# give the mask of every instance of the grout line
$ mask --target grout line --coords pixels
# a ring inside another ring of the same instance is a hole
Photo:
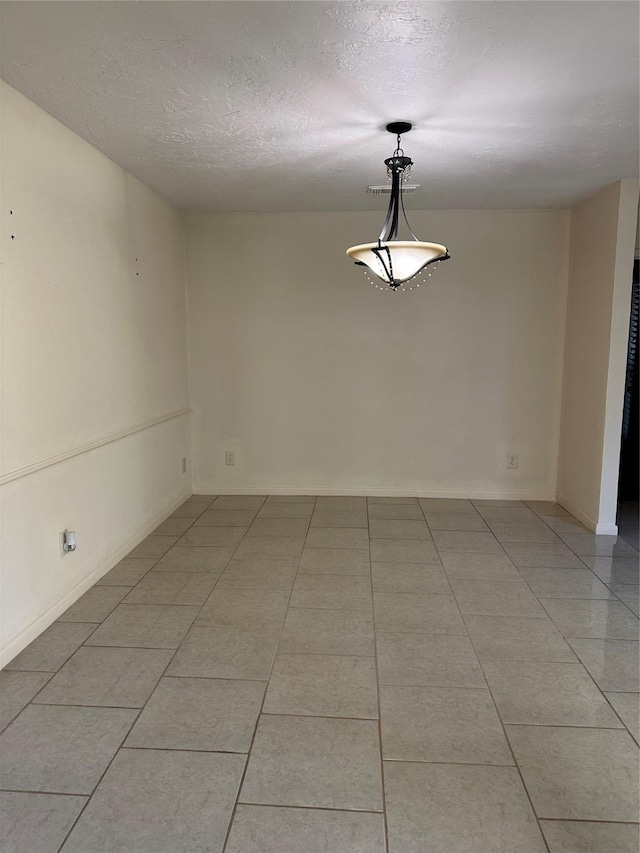
[[[226,849],[237,810],[248,767],[260,720],[263,713],[264,706],[270,683],[271,676],[283,634],[290,603],[304,548],[304,543],[297,563],[292,586],[288,597],[286,610],[280,628],[279,637],[273,653],[259,711],[257,715],[246,759],[239,783],[234,803],[221,849],[223,853]],[[310,529],[310,518],[308,519],[305,543]],[[314,497],[313,506],[313,511],[315,511],[316,500]]]
[[[343,720],[377,722],[380,717],[368,716],[357,716],[335,715],[324,713],[310,713],[306,714],[282,711],[267,711],[263,710],[260,716],[272,716],[293,718],[308,719]]]
[[[120,749],[136,751],[152,751],[169,752],[173,753],[177,752],[184,753],[206,754],[210,755],[215,754],[225,754],[247,756],[248,754],[246,751],[225,749],[217,749],[199,748],[199,749],[183,747],[165,747],[153,745],[127,745],[126,741]]]
[[[312,806],[292,805],[280,803],[271,803],[247,801],[240,800],[236,805],[270,808],[294,809],[316,811],[336,812],[337,811],[345,813],[372,814],[384,815],[383,810],[377,810],[358,808],[349,809],[341,808],[336,808],[324,806]]]
[[[87,797],[86,801],[64,837],[58,849],[59,850],[63,847],[90,803],[95,792],[121,749],[124,742],[128,736],[131,730],[136,723],[143,709],[138,709],[138,712],[123,737],[103,771],[100,775],[98,780]]]
[[[548,851],[550,850],[541,827],[539,818],[536,811],[530,794],[526,786],[522,772],[517,762],[516,757],[511,744],[507,735],[506,728],[501,716],[490,685],[486,677],[482,663],[479,658],[476,648],[466,622],[465,615],[460,608],[456,597],[456,601],[463,622],[468,633],[468,639],[479,667],[483,675],[491,701],[494,707],[497,718],[502,729],[504,739],[510,752],[524,791],[527,798],[533,815],[537,821],[539,833],[543,843]],[[505,549],[500,546],[504,552],[506,554]],[[454,599],[455,597],[455,588],[454,590]],[[439,551],[436,544],[436,549]]]
[[[338,657],[360,657],[369,660],[373,656],[376,669],[377,705],[378,705],[378,733],[380,745],[381,783],[382,784],[383,806],[382,812],[370,809],[335,809],[329,807],[307,806],[295,806],[286,804],[245,803],[241,800],[241,791],[246,776],[251,753],[254,744],[260,719],[263,716],[299,717],[299,718],[348,719],[357,721],[374,721],[375,719],[369,717],[335,717],[327,714],[280,714],[263,710],[270,683],[270,680],[279,651],[286,623],[286,619],[290,611],[307,610],[323,612],[327,610],[340,610],[344,612],[365,613],[368,615],[371,611],[367,610],[351,610],[350,608],[332,607],[330,608],[296,608],[291,606],[293,591],[298,577],[365,577],[365,575],[344,575],[344,574],[300,573],[300,565],[303,553],[308,547],[306,543],[311,530],[331,529],[331,528],[316,527],[311,523],[316,512],[323,512],[343,511],[343,510],[317,509],[317,497],[312,502],[304,504],[305,507],[311,507],[311,512],[307,519],[299,516],[273,516],[273,518],[294,518],[299,521],[306,520],[305,539],[301,555],[298,558],[293,581],[289,590],[277,590],[282,592],[289,592],[285,614],[279,628],[279,639],[272,656],[269,674],[266,679],[209,678],[207,676],[166,675],[167,671],[186,639],[194,628],[196,621],[207,602],[218,588],[218,583],[224,572],[233,560],[241,544],[246,541],[247,536],[268,498],[265,497],[259,507],[255,511],[251,524],[246,527],[242,536],[235,548],[227,548],[226,546],[192,546],[192,547],[211,547],[212,549],[222,547],[233,552],[224,569],[219,572],[174,572],[192,577],[193,574],[209,576],[216,573],[216,577],[211,591],[201,605],[183,605],[183,604],[153,604],[153,603],[143,603],[140,606],[191,607],[199,610],[176,648],[168,649],[166,647],[149,647],[150,646],[86,645],[101,623],[102,625],[112,614],[119,605],[125,603],[122,599],[102,621],[95,625],[90,635],[70,654],[56,670],[53,672],[43,670],[8,670],[17,672],[36,672],[43,675],[50,675],[37,692],[24,707],[7,724],[8,727],[31,703],[40,707],[85,707],[85,708],[123,709],[137,713],[131,725],[90,794],[70,794],[65,792],[42,792],[42,791],[26,792],[21,790],[20,793],[50,793],[58,796],[79,796],[87,799],[64,839],[61,846],[65,844],[116,757],[122,749],[212,753],[246,755],[243,770],[236,793],[235,801],[225,836],[224,846],[226,848],[230,835],[238,804],[256,807],[353,812],[359,811],[364,813],[379,814],[382,813],[385,827],[385,844],[388,850],[388,827],[386,814],[386,793],[384,784],[384,761],[390,762],[420,763],[420,764],[460,764],[460,766],[503,766],[504,767],[514,766],[517,770],[533,812],[540,826],[540,820],[556,820],[556,818],[538,818],[526,785],[506,732],[506,726],[542,727],[541,728],[580,728],[593,730],[625,731],[633,738],[624,722],[606,697],[604,690],[600,687],[581,661],[549,661],[549,663],[564,663],[569,666],[582,666],[583,670],[588,674],[601,695],[603,696],[623,726],[621,728],[613,728],[609,726],[567,726],[567,725],[507,723],[502,719],[490,686],[485,679],[486,687],[451,688],[451,685],[442,685],[451,689],[482,690],[489,693],[514,763],[513,765],[469,764],[463,762],[424,762],[410,759],[384,758],[382,753],[382,725],[380,712],[380,687],[407,687],[425,686],[425,685],[396,685],[396,684],[384,684],[380,681],[376,641],[380,634],[426,634],[430,636],[465,636],[460,634],[424,631],[379,631],[373,621],[374,649],[373,655],[353,654],[346,655],[331,653],[328,656],[338,656]],[[261,707],[256,718],[250,745],[247,753],[232,750],[174,750],[166,747],[140,746],[126,746],[125,741],[134,729],[147,704],[159,686],[160,682],[163,678],[199,678],[204,680],[220,680],[220,681],[250,681],[264,685]],[[154,688],[141,708],[125,707],[125,706],[108,706],[108,705],[69,705],[63,703],[41,703],[36,701],[38,696],[47,686],[53,678],[81,648],[141,648],[142,650],[159,649],[172,653],[163,672],[157,680]],[[198,516],[188,517],[191,522],[184,532],[177,537],[171,547],[155,561],[133,587],[128,588],[127,595],[147,578],[149,574],[155,570],[158,563],[175,548],[179,549],[186,546],[180,544],[182,537],[195,525],[198,518],[200,518],[209,509],[213,507],[220,496],[216,496],[210,501],[196,502],[204,507]],[[506,551],[503,544],[490,529],[484,531],[469,531],[469,530],[458,531],[452,528],[445,531],[439,531],[436,528],[432,528],[438,532],[490,533],[500,547],[500,552],[495,552],[494,556],[499,553],[505,553],[511,565],[513,565],[527,587],[538,601],[542,604],[541,598],[531,588],[525,578],[524,579]],[[334,528],[339,530],[368,530],[369,583],[373,600],[374,589],[371,565],[371,537],[369,528]],[[395,541],[399,538],[404,541],[419,542],[432,541],[440,558],[442,553],[456,554],[456,553],[480,553],[472,549],[469,552],[451,551],[441,551],[431,537],[430,539],[407,540],[405,537],[395,537]],[[495,661],[483,661],[479,659],[471,636],[469,634],[464,613],[460,612],[461,619],[467,630],[467,635],[477,661],[484,675],[483,663],[493,663]],[[452,582],[440,559],[438,563],[417,563],[411,564],[418,568],[437,568],[444,572],[447,582]],[[547,595],[542,597],[556,600],[572,600],[593,601],[593,600],[619,601],[630,610],[632,609],[616,596],[615,599],[557,599]],[[547,618],[549,619],[566,642],[567,639],[550,616],[519,617],[524,620]],[[426,595],[431,597],[449,595],[449,593],[391,593],[396,595]],[[281,652],[288,655],[299,655],[299,656],[327,656],[316,652]],[[535,510],[532,510],[541,522],[542,521],[568,549],[561,536],[554,531]],[[426,518],[426,512],[419,501],[417,502],[430,534],[433,533]],[[374,521],[420,521],[414,518],[411,519],[392,518],[392,519],[374,519]],[[585,564],[581,557],[576,555],[585,568],[591,571],[591,574],[601,582],[603,580],[596,575],[595,571]],[[236,589],[239,591],[248,591],[254,588],[219,586],[220,589]],[[506,545],[538,545],[539,544],[555,544],[555,543],[505,543]],[[509,616],[513,614],[466,614],[469,615],[485,615],[499,618],[502,615]],[[621,823],[635,825],[631,822],[624,821],[597,821],[602,823]],[[96,586],[127,586],[126,584],[93,584]],[[611,640],[612,638],[572,638],[572,639]],[[271,588],[258,587],[256,591],[272,592]],[[62,622],[61,624],[93,624],[87,622]],[[634,640],[613,638],[616,642],[633,642]],[[155,559],[145,557],[125,557],[123,559]],[[452,592],[457,608],[460,609],[454,589]],[[394,537],[383,537],[380,541],[393,541]],[[629,693],[637,696],[632,691],[608,691],[608,692]],[[366,504],[367,519],[369,520],[369,501]],[[505,581],[487,579],[489,582],[507,583]],[[541,835],[548,850],[548,846],[544,835],[540,829]],[[165,534],[156,534],[152,532],[150,536],[164,536]],[[475,512],[481,515],[475,505],[472,503]],[[210,626],[211,627],[225,628],[234,626]],[[203,529],[207,529],[206,525],[197,525]],[[135,607],[136,602],[128,602]],[[546,661],[536,661],[537,663],[546,663]],[[437,685],[428,685],[428,687],[436,687]],[[547,568],[547,567],[531,567],[531,568]],[[366,550],[363,547],[356,550]],[[566,820],[558,817],[557,820]],[[237,527],[238,530],[245,526]],[[362,513],[364,510],[356,510]],[[523,663],[518,659],[517,663]],[[409,504],[414,507],[415,503]],[[327,546],[317,546],[323,548]],[[474,578],[468,580],[478,580]]]
[[[380,684],[377,645],[378,633],[376,627],[374,611],[374,617],[372,626],[373,632],[374,664],[376,680],[376,694],[377,698],[380,769],[383,814],[385,851],[389,851],[389,832],[387,810],[387,801],[385,781],[382,728],[382,720],[380,694]],[[370,531],[368,531],[369,537],[369,574],[372,606],[374,599],[373,579]]]
[[[52,671],[46,670],[30,670],[8,669],[4,671],[13,672],[23,672],[50,673],[50,677],[37,692],[11,719],[0,731],[4,732],[15,720],[33,701],[58,672],[62,669],[92,635],[102,623],[88,623],[61,623],[64,624],[95,624],[94,629],[82,643],[67,656],[57,670]]]
[[[504,725],[508,726],[534,728],[550,728],[554,729],[561,728],[567,728],[593,730],[600,731],[604,730],[613,731],[624,731],[626,727],[624,725],[616,727],[614,726],[588,726],[576,724],[539,724],[523,723],[504,721]]]
[[[507,741],[510,750],[513,756],[515,764],[518,770],[524,788],[526,792],[534,814],[538,822],[539,828],[545,844],[548,846],[546,838],[542,832],[542,828],[540,824],[541,817],[537,813],[534,807],[533,802],[530,795],[523,776],[519,766],[516,759],[509,739],[507,735],[506,728],[507,725],[525,725],[527,724],[510,723],[506,723],[503,719],[500,713],[492,691],[489,683],[485,674],[485,679],[487,682],[488,689],[495,707],[497,715],[503,729],[504,735]],[[526,579],[519,570],[519,567],[513,565],[527,587],[538,602],[543,608],[547,616],[558,631],[566,644],[567,640],[563,632],[549,613],[540,598],[532,588]],[[547,728],[574,728],[595,729],[606,728],[613,731],[626,731],[633,740],[633,736],[625,725],[623,729],[617,728],[613,729],[608,727],[596,727],[574,726],[561,726],[543,725],[538,727]],[[596,683],[595,680],[591,674],[580,660],[578,660],[574,663],[567,662],[570,666],[580,665],[589,678],[591,680],[601,696],[611,705],[608,701],[604,695],[604,693]],[[484,663],[492,663],[495,661],[481,661],[476,652],[476,656],[484,674]],[[540,521],[546,525],[551,531],[551,529],[541,517],[536,513]],[[470,639],[475,652],[475,646],[472,639],[470,634]],[[616,717],[621,720],[619,721],[624,725],[624,723],[616,712]],[[599,580],[593,571],[591,570],[593,577]],[[461,615],[464,621],[464,614]],[[575,600],[573,599],[563,599],[566,600]],[[562,545],[563,544],[568,547],[563,541]],[[445,567],[445,574],[447,574]],[[455,588],[454,590],[454,597],[455,595]],[[510,559],[509,555],[506,556]],[[562,600],[560,599],[553,599],[556,600]],[[536,542],[531,544],[537,544]],[[518,661],[519,663],[522,661]],[[465,622],[466,625],[466,619]]]
[[[436,765],[449,766],[474,767],[501,767],[505,768],[516,769],[516,763],[467,762],[459,761],[439,761],[415,759],[395,758],[382,757],[384,762],[404,764]]]
[[[238,805],[248,806],[253,808],[292,809],[306,811],[317,811],[338,812],[351,814],[355,812],[361,814],[381,815],[383,812],[366,809],[350,809],[335,807],[321,806],[317,805],[311,806],[280,804],[245,802],[239,802]],[[332,851],[332,853],[339,853],[339,851]]]
[[[113,755],[78,815],[65,836],[59,848],[59,850],[64,846],[91,801],[93,796],[116,757],[122,748],[124,743],[136,724],[146,705],[156,689],[162,678],[173,661],[180,647],[186,638],[194,622],[202,608],[201,606],[198,612],[195,616],[180,642],[176,648],[167,650],[173,652],[169,658],[167,664],[158,679],[154,688],[141,709],[139,710],[124,736],[119,746],[115,751]]]
[[[160,677],[164,679],[170,678],[192,680],[215,681],[227,681],[232,682],[239,681],[243,681],[255,683],[265,683],[265,679],[247,678],[218,677],[216,676],[212,677],[206,676],[189,676],[168,674]]]
[[[49,683],[55,675],[55,672],[50,673],[48,672],[38,672],[42,675],[48,674],[49,678],[44,683],[36,692],[26,704],[19,708],[16,712],[4,725],[0,727],[0,734],[4,732],[23,711],[27,708],[29,704],[33,703],[36,698]],[[33,672],[38,673],[37,671],[15,670],[5,670],[8,672]]]
[[[632,826],[636,827],[640,825],[638,822],[632,821],[606,820],[594,818],[588,819],[578,819],[566,817],[559,818],[557,817],[545,817],[541,820],[550,821],[578,823],[594,823],[611,824],[609,823]]]
[[[510,741],[507,735],[505,724],[501,716],[490,685],[486,677],[482,663],[479,658],[471,636],[469,633],[469,640],[470,642],[486,683],[488,692],[494,707],[496,715],[502,729],[505,740],[513,759],[514,764],[517,770],[522,786],[531,808],[533,815],[537,822],[540,836],[544,845],[550,853],[550,849],[542,829],[539,818],[534,806],[531,796],[527,787],[520,767],[518,763]],[[466,625],[463,613],[462,618]]]
[[[40,794],[48,796],[73,797],[83,797],[88,800],[91,796],[86,793],[52,791],[48,790],[17,789],[12,788],[4,788],[0,789],[2,793],[35,794]]]

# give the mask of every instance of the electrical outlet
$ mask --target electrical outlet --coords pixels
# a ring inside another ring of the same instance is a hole
[[[512,469],[518,469],[518,453],[509,453],[507,456],[507,468]]]
[[[60,555],[64,556],[68,553],[72,552],[76,550],[76,536],[75,531],[70,531],[66,529],[59,533],[59,541]]]
[[[188,458],[184,457],[182,459],[182,473],[185,474],[187,470],[187,459]]]
[[[225,451],[225,466],[235,466],[235,451]]]

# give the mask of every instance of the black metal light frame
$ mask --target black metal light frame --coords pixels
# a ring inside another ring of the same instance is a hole
[[[397,239],[401,212],[408,230],[413,240],[417,242],[421,242],[411,229],[404,206],[403,193],[403,184],[406,173],[410,171],[413,161],[405,153],[401,146],[401,135],[412,129],[412,124],[408,122],[393,122],[386,125],[386,130],[397,136],[397,146],[391,157],[384,160],[388,175],[391,179],[391,195],[385,220],[377,242],[377,247],[371,249],[378,259],[388,280],[388,286],[395,290],[406,282],[395,282],[393,274],[393,267],[391,251],[384,243]],[[450,258],[450,254],[446,250],[445,253],[426,262],[412,277],[419,275],[427,266]],[[355,261],[356,265],[366,267],[365,263],[361,261]]]

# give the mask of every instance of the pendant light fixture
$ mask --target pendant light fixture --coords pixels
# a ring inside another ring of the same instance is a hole
[[[379,290],[410,290],[421,285],[417,278],[430,276],[432,271],[426,272],[427,267],[450,258],[445,245],[418,240],[408,223],[403,200],[403,184],[409,177],[413,163],[400,146],[402,135],[413,128],[410,122],[394,122],[386,125],[386,130],[397,136],[397,146],[391,157],[384,161],[387,167],[387,176],[391,183],[391,196],[385,221],[377,242],[353,246],[345,252],[358,265],[364,268],[364,273]],[[401,212],[412,240],[397,240]]]

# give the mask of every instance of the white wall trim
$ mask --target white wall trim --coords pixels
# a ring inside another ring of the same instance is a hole
[[[90,588],[165,520],[192,494],[190,489],[159,513],[140,530],[107,557],[86,577],[47,611],[7,643],[5,647],[0,650],[0,670],[22,651]]]
[[[617,536],[619,531],[618,530],[618,526],[615,524],[602,523],[598,523],[594,532],[599,535],[608,535]]]
[[[210,484],[198,484],[193,487],[194,495],[291,495],[344,496],[384,496],[464,499],[525,500],[556,501],[555,492],[505,491],[426,489],[413,489],[386,487],[332,488],[311,486],[305,487],[276,487],[265,485],[233,487]]]
[[[78,446],[62,453],[47,458],[32,464],[6,473],[0,476],[0,485],[13,481],[76,456],[83,454],[152,427],[191,413],[191,407],[185,407],[115,432],[86,444]]]
[[[618,535],[618,528],[616,524],[611,524],[599,523],[592,519],[583,512],[569,500],[558,494],[557,499],[558,503],[586,526],[591,531],[599,535]]]

